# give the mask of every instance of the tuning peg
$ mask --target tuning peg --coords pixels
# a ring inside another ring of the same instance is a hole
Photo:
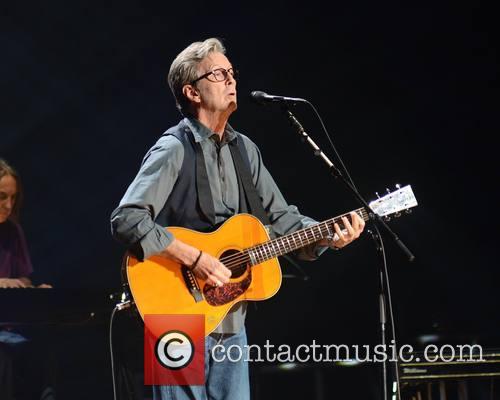
[[[378,199],[379,198],[380,200],[380,196],[378,192],[375,192],[375,193]]]
[[[409,208],[405,210],[406,215],[407,214],[411,214],[412,213],[412,209],[410,208]]]
[[[391,192],[389,188],[386,188],[386,190],[387,194],[391,194]]]
[[[399,184],[395,184],[396,189],[398,189],[398,191],[401,187],[402,186],[398,183]]]
[[[391,217],[389,216],[385,216],[384,219],[387,223],[388,222],[391,220]]]
[[[397,218],[401,216],[401,212],[397,212],[392,215]]]

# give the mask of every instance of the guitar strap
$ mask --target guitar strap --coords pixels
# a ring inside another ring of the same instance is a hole
[[[196,159],[196,177],[197,175],[196,183],[198,195],[199,204],[202,211],[206,218],[215,226],[215,212],[214,205],[209,184],[202,147],[201,147],[200,143],[195,143]]]
[[[266,226],[270,227],[271,224],[267,214],[264,209],[261,199],[253,183],[250,171],[249,172],[248,163],[243,162],[242,153],[242,149],[246,154],[246,149],[243,143],[243,139],[239,137],[236,139],[228,143],[235,167],[240,185],[243,189],[244,194],[250,213],[256,217]],[[240,201],[242,200],[241,193],[241,188],[240,191]],[[241,146],[237,143],[241,141]]]
[[[186,132],[188,139],[195,153],[195,162],[196,190],[198,197],[198,201],[201,212],[207,221],[215,228],[215,212],[214,205],[205,164],[205,159],[201,145],[195,141],[193,133],[183,120],[181,123],[184,127],[184,132]],[[171,134],[177,137],[182,143],[182,137],[179,133],[174,131]]]

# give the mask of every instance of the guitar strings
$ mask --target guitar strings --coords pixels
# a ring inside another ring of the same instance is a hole
[[[220,260],[228,269],[233,270],[250,261],[250,257],[249,252],[253,250],[260,251],[261,255],[255,254],[258,261],[264,254],[264,259],[259,263],[282,254],[277,254],[273,257],[268,257],[271,244],[274,251],[274,244],[278,246],[278,251],[282,251],[281,246],[286,252],[296,250],[288,247],[284,242],[285,238],[290,246],[289,238],[292,238],[295,244],[296,244],[295,238],[297,235],[302,245],[304,240],[307,242],[306,245],[318,240],[315,235],[312,229],[319,228],[322,237],[326,236],[331,233],[328,223],[329,224],[335,223],[343,217],[349,216],[349,214],[345,214],[310,227],[304,228],[288,235],[277,238],[262,244],[256,245],[242,251],[242,252],[221,258]],[[367,212],[363,207],[354,211],[366,221],[370,218]],[[302,237],[301,233],[306,233]]]
[[[331,219],[310,227],[301,229],[289,235],[274,239],[268,242],[254,246],[244,250],[242,253],[234,254],[220,260],[229,268],[248,261],[249,257],[249,251],[254,250],[259,251],[259,246],[261,255],[260,257],[257,253],[257,258],[261,258],[262,254],[266,258],[259,262],[263,262],[267,259],[273,258],[273,256],[269,257],[269,252],[271,245],[273,250],[275,251],[274,244],[277,244],[279,252],[284,249],[285,253],[294,250],[293,248],[288,248],[283,239],[287,237],[288,245],[290,244],[288,239],[289,237],[293,238],[295,245],[296,243],[294,235],[298,237],[303,246],[303,238],[309,242],[306,245],[318,240],[315,235],[312,229],[318,227],[322,235],[331,233],[327,223],[335,222],[344,216],[348,216],[350,214],[344,214],[344,215]],[[359,208],[356,212],[360,213],[364,220],[368,220],[369,218],[366,210]],[[305,235],[301,235],[301,233],[305,233]],[[267,245],[267,249],[263,247]],[[275,256],[281,255],[280,253]]]

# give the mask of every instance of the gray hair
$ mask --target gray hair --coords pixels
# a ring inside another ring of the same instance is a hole
[[[171,65],[168,76],[168,83],[176,101],[177,107],[182,114],[190,113],[190,102],[184,95],[182,90],[185,85],[190,83],[197,78],[197,69],[200,62],[212,52],[219,52],[225,54],[226,50],[221,41],[216,38],[209,38],[202,42],[194,42],[177,55]]]

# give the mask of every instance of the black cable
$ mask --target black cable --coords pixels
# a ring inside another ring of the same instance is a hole
[[[392,298],[390,289],[389,278],[387,263],[383,241],[377,226],[374,224],[375,229],[377,233],[379,244],[380,242],[380,249],[383,259],[383,272],[385,280],[388,306],[391,323],[391,331],[395,347],[397,350],[397,343],[395,331],[395,323],[392,304]],[[347,168],[346,167],[332,140],[320,115],[313,104],[306,100],[306,102],[313,110],[319,120],[325,134],[335,155],[339,162],[343,171],[346,175],[352,187],[359,193],[359,192],[352,179]],[[398,400],[401,400],[399,371],[398,362],[397,360],[395,363],[395,372],[397,387],[397,392]],[[384,388],[385,400],[387,399],[387,379],[384,379]]]
[[[113,348],[112,339],[112,330],[114,317],[115,313],[118,309],[118,307],[114,307],[113,311],[112,311],[110,319],[109,334],[110,358],[111,360],[112,384],[113,386],[113,400],[117,400],[116,381],[115,375],[114,360]]]

